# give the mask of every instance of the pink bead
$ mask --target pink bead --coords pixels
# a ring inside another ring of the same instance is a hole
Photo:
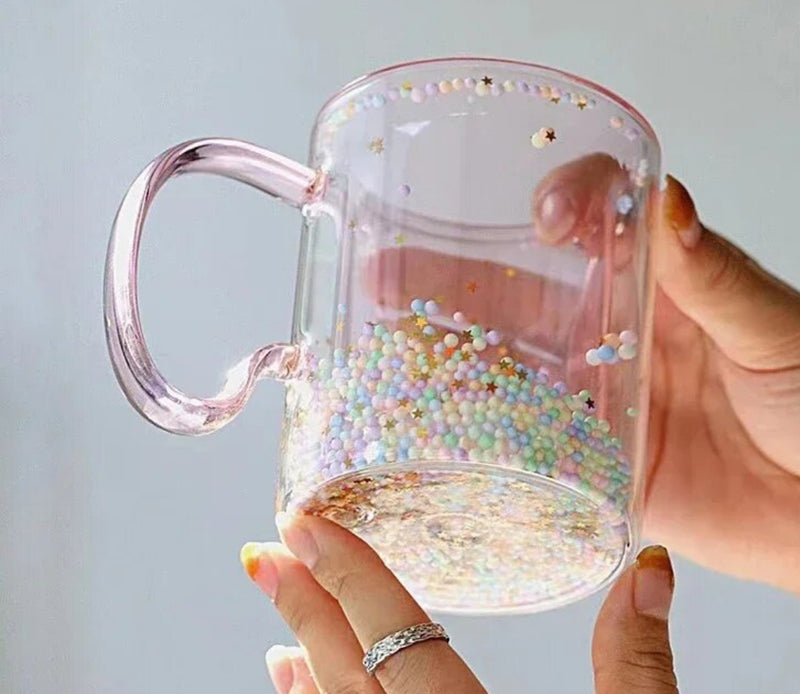
[[[417,103],[421,103],[425,100],[426,96],[424,91],[418,87],[414,87],[411,91],[410,97],[413,102]]]

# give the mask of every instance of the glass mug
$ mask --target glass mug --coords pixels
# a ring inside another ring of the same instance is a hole
[[[236,139],[204,139],[177,145],[154,160],[131,185],[117,214],[108,253],[105,287],[106,334],[117,378],[133,406],[155,425],[174,433],[198,435],[223,427],[242,409],[258,378],[279,379],[286,387],[277,507],[327,517],[365,538],[425,607],[452,612],[530,612],[567,604],[604,586],[627,565],[636,549],[644,474],[653,286],[648,271],[648,219],[650,195],[659,177],[659,146],[649,123],[622,99],[583,79],[537,65],[491,59],[456,58],[415,62],[384,69],[349,84],[325,104],[316,120],[308,167]],[[136,296],[137,257],[142,226],[153,197],[170,176],[210,171],[251,185],[302,210],[301,245],[291,342],[268,344],[233,367],[221,392],[212,398],[190,397],[168,384],[155,367],[143,339]],[[546,192],[557,180],[571,192],[559,201]],[[557,223],[546,229],[541,221],[548,213]]]

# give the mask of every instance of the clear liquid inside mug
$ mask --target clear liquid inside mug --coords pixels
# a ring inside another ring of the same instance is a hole
[[[108,254],[105,297],[108,345],[119,382],[133,406],[156,426],[180,434],[199,435],[222,427],[240,411],[258,378],[280,379],[286,387],[277,507],[328,517],[367,539],[425,607],[457,612],[535,611],[562,605],[590,594],[610,581],[629,562],[637,542],[645,449],[652,284],[648,275],[648,201],[659,172],[659,146],[650,125],[630,105],[601,87],[556,70],[513,61],[461,58],[416,62],[384,69],[353,82],[328,101],[316,120],[308,167],[237,140],[198,140],[176,146],[155,159],[131,185],[116,218]],[[209,399],[188,396],[168,384],[154,365],[143,340],[136,298],[137,254],[143,222],[155,194],[171,175],[205,171],[244,181],[302,210],[301,245],[291,342],[266,345],[231,369],[221,393]],[[593,201],[566,238],[540,233],[535,213],[537,192],[571,167],[582,172],[591,158],[615,170],[603,183],[579,182]]]

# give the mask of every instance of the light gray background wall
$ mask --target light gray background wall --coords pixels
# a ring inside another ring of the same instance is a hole
[[[316,107],[339,85],[371,68],[417,56],[472,53],[522,58],[559,66],[608,84],[640,106],[662,137],[667,167],[689,183],[706,218],[788,280],[800,285],[800,244],[797,221],[800,91],[800,5],[794,0],[688,0],[677,2],[558,0],[320,1],[4,0],[0,3],[0,267],[3,283],[0,305],[1,598],[0,692],[16,693],[266,692],[263,649],[289,637],[276,615],[244,577],[236,556],[243,540],[272,538],[271,511],[281,400],[278,386],[263,385],[240,420],[213,437],[192,440],[168,436],[143,423],[124,402],[108,367],[101,326],[101,271],[109,225],[126,184],[153,155],[177,141],[201,135],[232,135],[259,142],[302,160]],[[142,257],[142,310],[151,345],[166,374],[182,387],[213,393],[224,367],[250,347],[288,334],[298,227],[297,216],[244,187],[204,178],[188,178],[169,187],[155,207]],[[679,561],[673,632],[680,679],[685,692],[796,692],[800,669],[800,603],[766,587],[736,581]],[[446,619],[455,643],[493,692],[588,692],[591,679],[588,651],[597,598],[554,613],[513,619]]]

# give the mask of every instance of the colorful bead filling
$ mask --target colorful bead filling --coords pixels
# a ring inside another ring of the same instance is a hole
[[[286,480],[297,501],[336,476],[396,463],[449,461],[483,463],[541,475],[571,487],[597,504],[605,513],[621,521],[629,501],[631,467],[618,438],[612,436],[610,424],[594,415],[597,405],[588,390],[572,394],[563,382],[551,383],[546,370],[534,370],[511,357],[498,332],[462,322],[456,331],[442,327],[436,302],[417,299],[411,303],[411,311],[394,326],[367,322],[356,344],[334,350],[332,360],[311,358],[311,378],[291,386],[285,445],[293,480]],[[455,323],[464,316],[456,313]]]

